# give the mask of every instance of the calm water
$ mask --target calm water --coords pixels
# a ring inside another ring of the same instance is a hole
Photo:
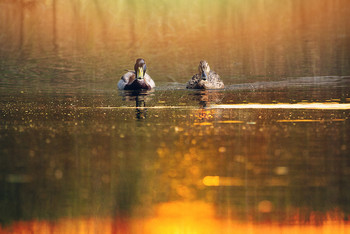
[[[259,1],[184,1],[124,1],[0,0],[0,233],[233,233],[299,233],[349,233],[350,197],[350,5],[346,0],[322,1]],[[150,73],[158,87],[150,92],[120,92],[115,87],[125,69],[131,69],[137,57],[145,58]],[[219,73],[227,87],[223,90],[197,91],[185,90],[185,82],[194,74],[200,59],[206,59],[213,70]]]

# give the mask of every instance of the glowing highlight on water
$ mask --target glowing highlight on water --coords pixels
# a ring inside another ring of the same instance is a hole
[[[249,103],[245,104],[229,104],[211,105],[210,108],[217,109],[318,109],[339,110],[349,110],[350,108],[350,104],[348,103],[300,103],[292,104],[286,103],[268,104],[252,103]]]

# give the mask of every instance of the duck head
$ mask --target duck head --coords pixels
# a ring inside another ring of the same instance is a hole
[[[145,62],[144,59],[140,58],[138,59],[137,59],[135,64],[134,67],[135,72],[136,76],[136,79],[139,80],[143,80],[144,78],[144,76],[146,72],[147,67]]]
[[[204,60],[200,61],[198,68],[200,76],[201,74],[201,79],[205,81],[209,76],[210,68],[208,63]]]

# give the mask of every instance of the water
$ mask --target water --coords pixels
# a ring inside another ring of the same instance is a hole
[[[345,233],[349,231],[350,130],[349,119],[350,113],[349,4],[345,1],[225,1],[143,1],[2,1],[0,5],[0,232],[7,233],[230,233],[261,233],[320,232]],[[124,92],[115,89],[124,69],[131,69],[137,57],[144,57],[158,88],[148,92]],[[219,73],[225,83],[225,90],[194,91],[185,89],[185,82],[194,74],[200,59],[206,59],[213,70]]]

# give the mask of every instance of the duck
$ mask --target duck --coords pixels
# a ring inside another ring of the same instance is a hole
[[[219,75],[214,71],[210,69],[209,65],[206,60],[201,60],[199,64],[198,69],[199,73],[194,75],[187,83],[186,88],[189,89],[222,89],[224,88],[224,84]]]
[[[127,70],[129,71],[123,75],[118,83],[118,89],[123,90],[149,90],[154,88],[155,87],[155,83],[150,76],[146,73],[147,69],[146,63],[144,59],[140,58],[138,58],[134,66],[134,71]]]

